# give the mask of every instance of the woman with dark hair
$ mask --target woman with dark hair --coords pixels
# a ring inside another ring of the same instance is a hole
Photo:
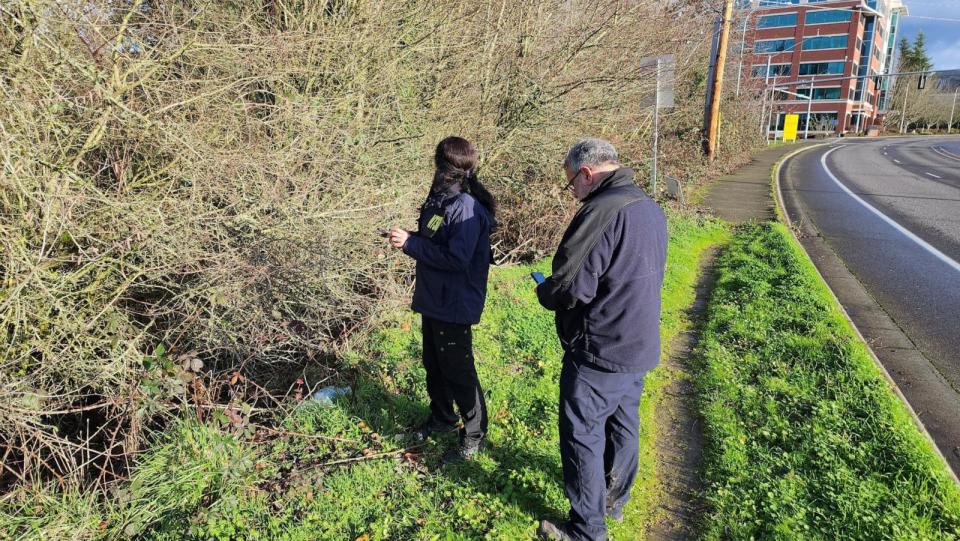
[[[411,233],[396,227],[390,230],[389,241],[394,248],[401,249],[416,261],[416,277],[412,309],[422,315],[423,357],[431,414],[412,434],[415,439],[424,440],[432,434],[457,430],[461,421],[459,446],[444,454],[444,464],[471,459],[479,450],[487,431],[487,409],[475,367],[472,346],[472,325],[479,323],[485,300],[487,279],[491,258],[490,233],[495,227],[496,201],[477,178],[478,155],[467,139],[449,136],[438,144],[435,155],[436,169],[430,191],[420,213],[417,233]],[[459,411],[459,418],[454,409],[454,404]]]

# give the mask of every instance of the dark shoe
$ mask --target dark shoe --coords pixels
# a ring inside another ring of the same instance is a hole
[[[410,433],[410,438],[417,442],[421,442],[425,441],[433,434],[440,434],[453,432],[459,430],[459,424],[451,424],[438,422],[431,418],[422,425]]]
[[[479,453],[483,444],[483,440],[478,441],[473,441],[463,442],[446,452],[441,459],[442,464],[445,466],[462,463],[466,461],[471,460]]]
[[[538,538],[542,540],[555,541],[573,541],[574,538],[567,532],[566,525],[565,523],[556,524],[547,520],[542,520],[537,531]]]
[[[624,512],[623,508],[612,508],[608,507],[605,511],[606,517],[611,519],[618,523],[622,523],[624,519]]]

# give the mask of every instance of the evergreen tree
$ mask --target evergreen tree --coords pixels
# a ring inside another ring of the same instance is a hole
[[[903,72],[910,71],[910,62],[913,51],[908,39],[904,36],[901,40],[899,47],[899,67],[898,71]]]
[[[921,31],[914,42],[911,52],[911,60],[916,71],[923,71],[932,69],[933,64],[927,53],[925,46],[925,34]]]

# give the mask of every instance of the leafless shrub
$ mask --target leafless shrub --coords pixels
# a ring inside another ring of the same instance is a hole
[[[649,159],[651,74],[639,65],[642,56],[676,53],[683,94],[677,109],[663,120],[666,167],[677,175],[701,176],[699,125],[711,13],[695,1],[477,1],[178,2],[13,0],[0,4],[0,247],[0,422],[5,484],[53,474],[65,482],[94,472],[104,480],[123,470],[116,465],[140,448],[147,428],[165,414],[196,401],[196,381],[237,373],[260,374],[323,359],[383,305],[404,298],[410,262],[386,251],[375,230],[396,223],[410,226],[430,179],[432,146],[453,132],[475,140],[484,157],[482,175],[504,203],[496,250],[503,259],[543,255],[553,246],[573,206],[560,190],[559,162],[567,145],[584,135],[606,136],[618,144],[624,157],[643,171]],[[740,149],[751,137],[739,135],[726,142]]]

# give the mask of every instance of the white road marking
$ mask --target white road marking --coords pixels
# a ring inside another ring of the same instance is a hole
[[[925,172],[925,174],[929,176],[938,179],[940,179],[943,178],[935,174],[929,172]]]
[[[900,160],[894,159],[893,161],[898,164],[901,164],[902,162]]]
[[[907,229],[877,209],[861,198],[844,185],[832,172],[827,165],[827,157],[832,153],[843,146],[829,150],[821,158],[821,164],[824,170],[831,179],[846,193],[855,200],[908,238],[913,241],[930,254],[939,259],[958,272],[960,272],[960,263],[954,260]]]
[[[952,153],[941,147],[931,147],[936,153],[951,159],[956,160],[960,160],[960,156]]]

